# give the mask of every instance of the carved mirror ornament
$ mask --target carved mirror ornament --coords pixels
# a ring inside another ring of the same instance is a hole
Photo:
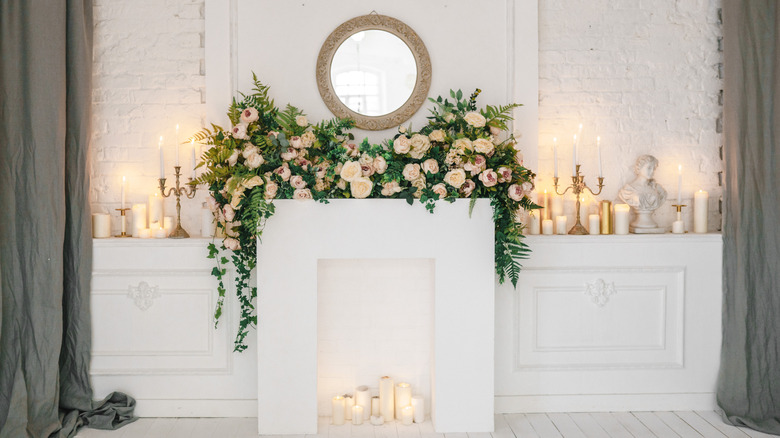
[[[317,85],[323,101],[336,117],[354,119],[358,128],[369,130],[381,130],[401,125],[413,115],[427,99],[431,81],[431,66],[429,54],[421,39],[409,26],[394,18],[373,13],[348,20],[335,29],[326,40],[319,53],[316,69]]]

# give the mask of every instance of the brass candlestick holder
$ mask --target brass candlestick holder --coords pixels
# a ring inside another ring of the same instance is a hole
[[[118,208],[114,210],[121,212],[120,213],[121,221],[121,229],[120,234],[115,236],[121,238],[132,237],[126,233],[126,211],[131,210],[131,208]]]
[[[598,192],[594,192],[591,188],[588,187],[584,181],[584,176],[580,174],[580,166],[578,163],[575,170],[576,174],[572,178],[572,184],[566,188],[563,192],[558,192],[558,177],[554,177],[553,180],[556,194],[563,196],[566,193],[571,189],[576,198],[576,211],[575,215],[576,221],[575,225],[568,231],[568,234],[575,235],[584,235],[589,233],[582,224],[580,220],[580,209],[581,205],[580,198],[580,194],[587,190],[595,196],[600,194],[604,186],[603,182],[604,178],[600,176],[598,178]]]
[[[672,233],[677,234],[684,234],[685,232],[684,228],[684,224],[682,220],[682,208],[688,206],[684,204],[672,204],[672,206],[676,208],[676,221],[673,222],[672,227]]]
[[[189,182],[186,186],[180,186],[180,175],[181,166],[175,166],[175,171],[176,183],[175,187],[169,188],[166,195],[166,178],[159,178],[159,186],[163,197],[170,197],[172,194],[176,196],[177,220],[176,227],[169,237],[175,239],[190,238],[189,234],[183,228],[181,225],[181,219],[180,215],[181,207],[180,199],[182,195],[186,196],[188,199],[192,199],[195,195],[197,187],[191,184],[192,182],[192,178],[188,178]]]

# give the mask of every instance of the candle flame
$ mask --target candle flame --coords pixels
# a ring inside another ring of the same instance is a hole
[[[577,138],[577,134],[574,134],[573,139],[574,137],[575,142]]]
[[[680,163],[678,166],[678,172],[680,175],[682,170],[682,166]]]
[[[126,177],[124,176],[122,176],[122,182],[125,183],[126,179]]]
[[[557,138],[555,136],[553,139],[554,144],[555,143],[557,142]]]

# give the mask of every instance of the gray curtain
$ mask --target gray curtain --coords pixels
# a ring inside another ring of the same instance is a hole
[[[725,173],[724,215],[723,340],[717,397],[727,422],[746,426],[769,433],[780,434],[780,3],[776,0],[725,0],[723,9],[725,82],[724,89]]]
[[[0,327],[0,437],[30,437],[73,436],[78,426],[84,424],[101,428],[113,428],[132,419],[133,400],[119,394],[112,394],[104,401],[93,403],[89,375],[91,339],[89,300],[92,263],[87,160],[90,132],[92,56],[92,0],[43,1],[39,0],[1,0],[0,5],[0,281],[2,320]]]

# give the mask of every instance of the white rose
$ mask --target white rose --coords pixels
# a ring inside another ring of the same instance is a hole
[[[428,159],[422,163],[422,171],[426,173],[437,174],[439,171],[439,166],[438,162],[434,159]]]
[[[451,121],[455,120],[455,115],[451,113],[446,113],[444,116],[444,120],[448,123],[453,122]]]
[[[444,142],[445,140],[445,134],[443,130],[439,129],[431,132],[428,137],[429,137],[430,141],[440,142]]]
[[[360,163],[356,161],[349,161],[343,164],[340,174],[341,178],[346,181],[351,182],[356,179],[362,176],[362,169]]]
[[[490,141],[486,139],[482,138],[477,138],[473,143],[474,150],[479,153],[486,154],[491,153],[494,149],[494,144]]]
[[[234,138],[243,140],[247,139],[246,130],[246,125],[242,124],[240,124],[233,126],[231,130],[231,133]]]
[[[410,152],[411,146],[411,140],[404,135],[402,135],[394,140],[393,145],[394,150],[396,154],[405,154]]]
[[[399,193],[402,189],[397,181],[391,181],[384,184],[381,192],[382,196],[389,197],[396,193]]]
[[[527,181],[523,183],[522,184],[522,189],[524,193],[529,194],[534,189],[534,185],[532,182],[528,181]]]
[[[304,148],[308,148],[312,146],[315,142],[316,138],[315,134],[311,131],[306,131],[301,137],[301,141],[303,145]]]
[[[259,153],[259,149],[254,145],[250,143],[246,143],[242,152],[241,153],[242,155],[245,159],[254,154],[255,154]]]
[[[295,121],[296,119],[296,124],[301,127],[304,127],[308,125],[308,122],[306,117],[302,115],[297,115]]]
[[[231,166],[231,167],[236,165],[239,155],[239,151],[235,149],[228,159],[228,165]]]
[[[368,165],[373,163],[373,158],[369,155],[365,153],[359,158],[358,162],[362,165]]]
[[[387,162],[383,156],[378,156],[374,158],[373,162],[373,166],[376,171],[378,174],[382,174],[386,171],[388,166]]]
[[[357,199],[363,199],[368,197],[371,193],[373,189],[373,184],[370,179],[361,177],[354,180],[350,182],[350,188],[352,196]]]
[[[450,171],[445,174],[444,182],[456,188],[460,188],[466,180],[466,175],[464,169],[455,169]]]
[[[252,189],[253,187],[262,185],[264,183],[263,179],[259,176],[256,175],[246,180],[242,181],[241,185],[247,189]]]
[[[467,138],[462,138],[455,140],[455,141],[452,146],[452,149],[458,150],[462,153],[468,150],[472,150],[473,148],[472,142]]]
[[[293,193],[293,199],[300,200],[306,200],[311,199],[313,198],[310,189],[306,188],[302,188],[304,189],[296,189]]]
[[[427,152],[430,148],[430,141],[427,136],[419,134],[414,134],[410,140],[411,146],[410,154],[412,158],[421,159]]]
[[[269,181],[267,185],[266,183],[264,194],[264,199],[269,200],[274,199],[276,196],[278,189],[278,185],[274,182],[273,181]]]
[[[464,116],[464,120],[470,125],[477,128],[485,127],[486,120],[484,116],[477,112],[469,112]]]
[[[290,177],[290,183],[294,189],[304,189],[307,185],[302,176],[298,175],[297,175]]]
[[[300,136],[292,136],[289,140],[290,146],[291,146],[296,149],[302,149],[304,146]]]
[[[248,157],[247,158],[245,154],[245,164],[248,168],[253,169],[255,169],[259,167],[264,163],[264,159],[260,154],[256,153],[254,154],[253,154]]]
[[[447,195],[447,190],[444,184],[442,183],[438,183],[431,188],[431,190],[439,196],[439,199],[444,199]]]
[[[513,200],[519,202],[523,197],[524,193],[522,187],[516,184],[513,184],[508,187],[508,196]]]
[[[420,171],[420,164],[414,163],[415,164],[409,163],[404,168],[402,172],[404,178],[408,181],[413,181],[419,178],[421,174]]]
[[[250,107],[243,110],[240,116],[241,122],[245,124],[248,124],[257,120],[258,120],[259,116],[258,112],[254,107]]]
[[[241,248],[240,243],[237,239],[230,237],[228,237],[223,240],[223,244],[226,248],[230,250],[235,251],[239,250]]]
[[[418,190],[412,195],[416,198],[420,198],[422,194],[422,190],[426,188],[426,182],[427,184],[425,177],[421,175],[420,177],[412,181],[411,185]]]
[[[498,181],[498,177],[495,171],[491,169],[487,169],[480,173],[478,178],[482,182],[485,187],[490,187],[495,186]]]

